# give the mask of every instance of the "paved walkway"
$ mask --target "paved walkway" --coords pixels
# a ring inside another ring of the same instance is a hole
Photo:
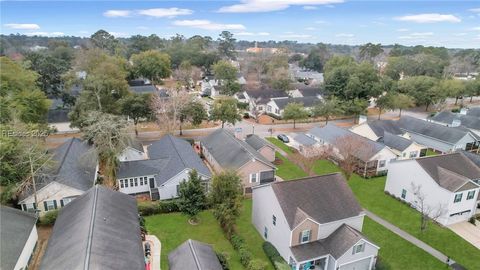
[[[451,225],[448,228],[450,229],[458,235],[479,249],[480,249],[480,226],[476,226],[466,221],[462,222]]]
[[[422,241],[416,238],[410,234],[404,231],[387,221],[372,213],[367,210],[364,210],[367,216],[378,223],[399,236],[404,239],[427,252],[442,262],[446,263],[448,257],[442,253],[428,245]],[[450,259],[450,266],[456,262]]]
[[[161,244],[158,238],[154,235],[146,235],[145,238],[145,242],[149,242],[150,243],[151,251],[151,255],[150,259],[151,265],[150,270],[160,270],[161,247]]]

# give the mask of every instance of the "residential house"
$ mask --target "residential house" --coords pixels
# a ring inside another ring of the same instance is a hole
[[[120,163],[117,172],[117,183],[120,192],[132,195],[145,195],[154,200],[159,200],[178,198],[178,189],[181,181],[188,180],[189,174],[192,170],[196,170],[201,178],[206,190],[208,190],[211,174],[209,170],[187,141],[170,135],[166,135],[159,140],[152,142],[150,145],[146,146],[148,159],[124,161]]]
[[[131,92],[135,94],[153,94],[158,92],[158,91],[157,87],[148,80],[146,79],[137,79],[133,80],[128,81],[130,93]]]
[[[466,115],[467,111],[462,111],[462,113],[455,113],[448,111],[442,111],[431,117],[427,120],[429,121],[450,127],[463,127],[469,130],[474,133],[478,136],[480,136],[480,116]]]
[[[342,128],[330,123],[323,127],[314,127],[307,132],[307,135],[316,140],[321,145],[324,147],[333,147],[331,158],[336,159],[343,159],[341,152],[349,151],[351,155],[358,159],[358,164],[356,165],[355,172],[364,177],[369,177],[379,175],[386,174],[389,166],[389,163],[397,158],[396,154],[387,146],[359,135],[347,129]],[[346,139],[350,143],[350,147],[346,145]]]
[[[465,157],[469,158],[472,162],[480,168],[480,155],[470,152],[462,150],[457,151],[463,153]]]
[[[448,127],[408,116],[404,116],[397,122],[399,126],[407,135],[411,139],[416,142],[443,153],[449,153],[459,149],[478,152],[480,145],[480,137],[472,132],[461,127]]]
[[[275,146],[270,143],[264,139],[260,138],[258,135],[252,134],[250,134],[246,136],[245,141],[249,145],[263,156],[270,162],[276,161],[275,160]]]
[[[299,151],[303,156],[307,157],[311,157],[315,156],[319,154],[321,150],[321,146],[316,140],[309,136],[304,133],[297,133],[292,136],[293,138],[290,143],[291,146]]]
[[[127,161],[144,160],[148,158],[146,153],[143,147],[142,143],[137,140],[130,140],[127,146],[118,157],[118,160],[121,162]]]
[[[289,96],[294,97],[315,97],[319,99],[322,99],[322,93],[320,88],[308,86],[302,83],[294,83],[293,85],[292,83],[293,90],[289,90],[288,92]]]
[[[339,173],[310,177],[289,181],[282,181],[254,187],[253,192],[252,220],[255,227],[265,240],[273,244],[281,256],[294,270],[313,269],[327,270],[367,269],[374,269],[379,247],[361,233],[365,215],[343,176]]]
[[[351,131],[357,134],[367,138],[374,141],[378,141],[382,137],[383,137],[385,132],[399,136],[403,136],[404,132],[398,125],[396,121],[392,120],[375,120],[361,123],[350,128]]]
[[[35,202],[35,197],[31,188],[25,191],[20,195],[18,203],[24,211],[40,212],[41,215],[48,211],[57,209],[66,205],[89,189],[94,185],[97,178],[98,164],[95,151],[92,145],[87,142],[77,138],[72,138],[53,150],[52,157],[52,165],[45,169],[40,176],[36,178],[36,191],[37,202]]]
[[[223,88],[222,81],[218,80],[213,76],[205,76],[203,80],[200,82],[201,88],[201,95],[204,96],[209,96],[213,98],[223,95]],[[246,84],[246,80],[241,73],[237,73],[237,77],[236,81],[240,86],[244,86]]]
[[[289,68],[292,78],[296,80],[301,82],[305,82],[309,84],[320,84],[324,82],[324,74],[313,70],[309,70],[300,68],[298,65],[293,64],[289,64]]]
[[[186,270],[184,269],[193,270],[221,270],[223,269],[211,245],[200,242],[192,239],[189,239],[168,254],[169,269],[174,270]]]
[[[244,103],[248,103],[249,114],[253,117],[257,117],[262,114],[266,112],[267,104],[272,98],[286,98],[290,97],[288,93],[284,91],[276,89],[260,89],[256,90],[247,90],[237,94],[236,97],[238,100],[240,96]]]
[[[298,97],[294,98],[290,97],[287,98],[273,98],[267,103],[266,112],[267,113],[279,118],[283,117],[284,110],[288,104],[293,103],[298,103],[302,104],[304,108],[308,111],[311,111],[314,106],[323,101],[320,99],[316,97]]]
[[[202,152],[205,158],[213,169],[217,172],[228,170],[235,170],[241,178],[245,193],[251,193],[251,188],[257,185],[275,181],[275,166],[269,161],[268,156],[263,156],[262,153],[257,151],[246,142],[235,137],[233,133],[224,129],[217,129],[209,135],[203,138],[200,142]]]
[[[70,120],[68,116],[71,110],[71,108],[65,105],[62,99],[58,98],[54,99],[50,99],[51,105],[47,113],[47,122],[51,128],[55,129],[57,132],[61,133],[78,132],[79,130],[78,128],[74,128],[70,127]]]
[[[36,226],[37,219],[35,215],[31,213],[29,213],[5,206],[0,206],[0,244],[0,269],[5,270],[22,270],[27,269],[36,246],[38,237]]]
[[[142,243],[138,212],[135,198],[107,188],[103,186],[96,185],[60,211],[55,223],[40,265],[40,270],[63,269],[77,270],[84,269],[125,270],[145,270],[145,259]]]
[[[425,156],[428,148],[404,137],[392,134],[386,131],[382,135],[377,141],[387,146],[397,155],[397,159],[401,160],[403,159],[416,158]]]
[[[475,214],[478,202],[478,195],[480,188],[478,182],[480,179],[480,168],[476,165],[462,153],[453,153],[442,155],[425,157],[416,159],[397,161],[391,164],[387,178],[385,188],[386,192],[409,203],[420,212],[423,206],[424,212],[445,226],[459,222],[468,220],[471,216]]]

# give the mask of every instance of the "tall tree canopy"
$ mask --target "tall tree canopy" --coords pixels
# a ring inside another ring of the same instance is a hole
[[[225,123],[230,123],[233,125],[241,119],[238,110],[237,104],[237,100],[233,98],[225,98],[221,99],[216,99],[210,111],[210,116],[211,120],[217,121],[221,121],[223,129]]]
[[[234,38],[232,33],[228,31],[221,31],[223,32],[219,35],[218,42],[218,49],[221,56],[226,58],[235,59],[236,55],[235,48],[235,43],[236,39]]]
[[[135,75],[147,78],[151,81],[155,83],[159,83],[163,78],[167,78],[171,73],[171,66],[170,57],[166,54],[158,51],[150,50],[136,54],[131,57],[131,60],[133,64],[133,70]]]

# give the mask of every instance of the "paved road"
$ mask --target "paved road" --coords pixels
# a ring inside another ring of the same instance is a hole
[[[427,252],[442,262],[446,263],[448,257],[439,251],[428,245],[422,241],[416,238],[410,234],[404,231],[387,221],[367,210],[364,210],[367,216],[378,223],[399,236],[404,239]],[[450,266],[456,262],[450,259]]]

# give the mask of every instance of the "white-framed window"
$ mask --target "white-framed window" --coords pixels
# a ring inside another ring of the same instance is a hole
[[[148,185],[148,179],[145,175],[145,177],[143,177],[144,185]]]
[[[128,179],[130,180],[130,187],[133,187],[134,185],[133,178]]]
[[[119,183],[120,188],[124,188],[125,187],[124,182],[124,181],[125,180],[121,179],[120,178]]]
[[[310,240],[310,238],[311,230],[305,230],[301,232],[300,242],[303,243],[309,242]]]
[[[257,173],[254,173],[250,174],[250,183],[256,183],[257,181]]]
[[[352,254],[354,255],[355,254],[363,252],[365,249],[365,243],[360,243],[362,244],[355,245],[353,248]]]
[[[272,215],[272,223],[275,227],[276,223],[276,216],[274,215]]]
[[[137,186],[138,186],[138,178],[134,178],[134,185]]]
[[[412,151],[409,153],[409,157],[411,158],[413,158],[417,157],[417,151]]]
[[[34,203],[30,203],[28,204],[24,204],[25,206],[25,211],[30,212],[35,212],[36,208],[35,210],[35,205]]]
[[[63,200],[62,198],[63,204],[63,206],[65,206],[70,203],[73,199],[74,198],[64,198]]]
[[[467,198],[466,199],[468,200],[473,199],[475,195],[475,191],[469,191],[467,194]]]
[[[379,163],[379,168],[381,168],[385,167],[386,163],[386,160],[380,160]]]
[[[56,209],[55,206],[55,201],[51,200],[52,201],[46,201],[46,207],[45,211],[55,210]]]
[[[272,111],[272,107],[269,105],[267,105],[267,112],[271,112]]]
[[[404,199],[406,198],[407,191],[404,189],[402,189],[402,191],[401,198]]]
[[[275,111],[276,114],[280,114],[280,110],[276,108]]]
[[[459,194],[455,194],[454,203],[457,203],[461,201],[462,199],[463,193],[457,193]]]
[[[404,152],[402,155],[404,157],[408,156],[406,155],[408,154]]]

